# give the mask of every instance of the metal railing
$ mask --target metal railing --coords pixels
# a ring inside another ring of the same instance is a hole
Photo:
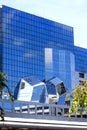
[[[62,118],[66,117],[69,118],[69,106],[63,105],[65,106],[62,106],[54,104],[44,104],[33,102],[17,101],[12,102],[8,100],[0,100],[0,107],[4,110],[5,114],[5,115],[20,117],[20,114],[23,118],[32,117],[36,118],[40,117],[41,119],[46,118],[46,120],[48,116],[49,119],[58,119],[60,117],[64,117]],[[74,114],[70,117],[87,118],[87,111],[85,111],[85,115],[84,113],[81,117],[78,113],[78,115],[74,115]],[[9,113],[11,114],[8,114]]]

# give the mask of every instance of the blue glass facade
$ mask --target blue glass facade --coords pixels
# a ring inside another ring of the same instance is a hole
[[[74,39],[73,28],[69,26],[62,24],[46,19],[27,13],[5,6],[2,6],[2,8],[0,8],[0,37],[0,63],[2,67],[0,68],[2,72],[6,73],[8,76],[8,85],[13,93],[14,93],[15,88],[20,79],[20,78],[33,75],[37,77],[41,80],[47,79],[50,77],[56,76],[63,80],[66,87],[70,90],[71,90],[74,79],[73,77],[75,69],[78,71],[81,67],[81,65],[79,65],[78,57],[80,57],[79,52],[79,48],[78,47],[74,47]],[[76,54],[75,60],[74,62],[74,57]]]
[[[0,7],[0,71],[2,71],[2,11]]]
[[[72,91],[71,90],[71,88],[72,88],[76,85],[73,83],[75,83],[74,79],[75,73],[75,61],[74,54],[70,51],[62,49],[57,49],[59,48],[55,49],[51,48],[46,48],[45,51],[45,71],[46,79],[49,79],[54,76],[59,77],[64,83],[66,87],[67,85],[68,90]]]
[[[76,71],[78,71],[82,72],[87,73],[87,49],[75,46],[74,48],[75,58],[75,67]]]

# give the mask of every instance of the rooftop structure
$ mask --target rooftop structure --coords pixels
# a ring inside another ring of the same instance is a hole
[[[29,77],[25,77],[20,80],[15,90],[15,94],[14,95],[16,100],[23,101],[36,102],[40,103],[44,103],[57,104],[58,100],[59,100],[59,96],[66,92],[66,89],[63,83],[64,82],[59,79],[60,78],[54,77],[48,80],[43,82],[36,78],[37,77],[31,76]]]

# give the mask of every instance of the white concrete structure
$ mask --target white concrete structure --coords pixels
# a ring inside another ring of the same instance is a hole
[[[28,82],[24,79],[21,79],[19,86],[19,89],[17,99],[19,101],[29,101],[40,102],[41,95],[42,96],[44,96],[45,97],[42,97],[46,99],[45,95],[46,97],[47,96],[46,87],[45,83],[43,82],[39,82],[33,85]],[[43,94],[44,88],[45,90],[45,91],[44,95]]]
[[[23,79],[21,79],[18,93],[18,97],[17,100],[22,101],[31,101],[31,99],[33,91],[33,86],[28,83],[28,82]]]
[[[79,72],[75,72],[75,86],[80,85],[81,81],[87,80],[87,73]]]
[[[43,82],[39,80],[35,77],[33,76],[29,76],[31,77],[27,77],[23,78],[20,80],[18,85],[17,86],[18,91],[17,96],[17,100],[20,101],[36,102],[42,103],[53,104],[57,104],[59,99],[59,96],[67,91],[66,90],[66,89],[64,85],[63,81],[61,81],[58,77],[54,77],[46,81],[43,81]]]

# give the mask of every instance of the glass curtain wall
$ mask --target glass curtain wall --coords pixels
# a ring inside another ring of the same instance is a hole
[[[41,80],[45,79],[45,54],[45,48],[51,48],[62,49],[66,50],[73,51],[74,40],[73,39],[73,28],[50,20],[46,19],[27,13],[14,9],[10,8],[6,6],[3,6],[2,9],[3,15],[2,13],[3,23],[3,68],[3,72],[7,74],[8,76],[8,85],[13,93],[14,93],[14,90],[20,78],[33,75],[37,77]],[[56,73],[55,69],[52,70],[55,72],[51,72],[55,74]],[[56,66],[59,64],[58,63],[54,61],[53,62],[58,64],[54,65]]]

